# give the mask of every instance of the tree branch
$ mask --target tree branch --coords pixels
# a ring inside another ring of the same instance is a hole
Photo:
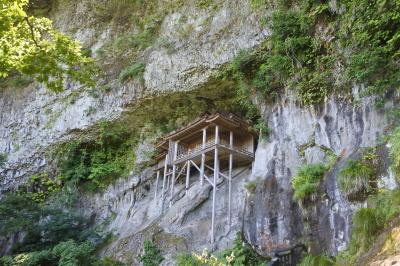
[[[35,36],[34,27],[29,20],[29,19],[30,18],[26,17],[24,18],[30,29],[32,39],[36,46],[40,48],[40,46],[36,40]]]

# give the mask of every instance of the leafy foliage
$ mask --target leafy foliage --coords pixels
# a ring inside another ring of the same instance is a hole
[[[377,0],[373,1],[363,0],[360,1],[348,0],[344,2],[347,10],[345,17],[341,20],[341,38],[345,46],[352,47],[352,53],[347,70],[347,75],[349,79],[362,83],[366,85],[366,93],[371,94],[376,93],[381,94],[391,89],[398,88],[400,77],[398,70],[398,65],[400,42],[400,36],[399,32],[400,28],[400,3],[397,1],[381,1]]]
[[[97,138],[93,140],[76,140],[65,144],[57,149],[53,155],[56,158],[59,172],[59,178],[64,182],[72,181],[76,183],[81,182],[87,182],[87,189],[92,190],[103,187],[115,178],[128,174],[132,167],[134,156],[133,148],[137,141],[135,136],[132,137],[128,131],[122,127],[115,127],[111,128],[109,124],[105,122],[100,125]]]
[[[38,81],[43,83],[50,89],[54,91],[62,91],[66,77],[67,76],[73,80],[87,86],[93,87],[95,84],[94,77],[96,70],[93,60],[82,55],[81,50],[81,45],[67,36],[53,29],[51,20],[43,17],[38,18],[27,14],[26,10],[29,0],[1,0],[2,10],[0,17],[1,24],[0,29],[0,77],[4,78],[15,72],[31,77]]]
[[[140,255],[140,260],[143,264],[145,266],[158,266],[164,259],[159,248],[150,241],[146,240],[144,243],[144,253],[141,257]]]
[[[91,235],[91,237],[97,237],[97,234],[88,230],[88,220],[81,214],[66,208],[55,207],[51,205],[37,203],[33,200],[31,195],[22,193],[8,196],[0,202],[0,214],[2,218],[0,221],[0,234],[5,236],[24,231],[26,235],[23,241],[14,247],[13,253],[34,251],[47,248],[56,244],[61,241],[72,239],[80,241]]]
[[[315,104],[323,102],[329,94],[335,91],[346,94],[354,83],[366,85],[361,95],[369,95],[374,94],[383,95],[387,92],[398,88],[400,77],[398,65],[400,42],[399,32],[400,26],[400,4],[396,1],[364,0],[360,1],[352,0],[341,1],[333,11],[326,1],[316,1],[312,0],[302,1],[276,0],[277,1],[251,0],[251,6],[255,9],[262,9],[269,8],[274,11],[265,20],[270,22],[268,26],[271,32],[270,36],[257,51],[247,52],[247,64],[241,68],[232,68],[234,76],[238,82],[239,90],[248,96],[261,95],[269,101],[274,101],[286,88],[296,91],[298,101],[304,104]],[[246,59],[242,54],[237,58]]]
[[[300,263],[299,266],[334,266],[335,264],[335,262],[333,260],[326,256],[322,255],[313,255],[309,254],[305,256]]]
[[[86,265],[93,266],[123,265],[121,263],[108,259],[99,260],[94,256],[95,246],[91,242],[87,241],[82,243],[78,243],[72,240],[67,240],[69,241],[60,242],[52,248],[35,252],[23,253],[13,257],[7,256],[0,259],[4,266],[13,266],[17,265],[30,266],[38,266],[42,265],[57,266]]]
[[[300,102],[307,104],[312,104],[320,102],[324,100],[332,86],[333,79],[330,70],[333,63],[333,58],[326,53],[326,48],[316,39],[314,29],[317,22],[318,14],[313,13],[314,9],[318,7],[318,4],[307,1],[298,8],[289,9],[283,1],[278,4],[280,7],[271,14],[269,27],[271,31],[271,35],[258,51],[248,53],[246,57],[240,54],[238,58],[242,59],[240,68],[235,62],[232,69],[234,77],[238,80],[239,88],[243,95],[253,95],[258,92],[270,101],[274,101],[279,94],[288,86],[292,88],[296,88],[298,93]],[[260,7],[266,4],[265,1],[252,1],[253,7]]]
[[[41,173],[39,174],[33,175],[27,185],[28,190],[31,194],[33,200],[37,202],[43,202],[51,195],[56,192],[60,190],[60,184],[56,183],[53,179],[49,178],[48,174],[46,173]]]
[[[223,251],[219,253],[215,256],[209,254],[206,248],[201,255],[193,254],[192,255],[182,254],[177,257],[176,264],[180,266],[221,266],[230,265],[234,266],[245,265],[253,266],[264,265],[267,259],[262,257],[255,252],[249,245],[245,243],[239,233],[234,242],[234,246],[231,248]]]
[[[0,235],[5,236],[11,236],[17,233],[22,233],[24,236],[21,241],[14,245],[10,255],[0,259],[0,265],[32,265],[30,266],[49,265],[120,265],[120,264],[109,259],[98,260],[94,255],[96,246],[100,244],[104,241],[104,237],[94,228],[90,228],[90,219],[74,209],[76,192],[71,189],[64,188],[64,191],[60,191],[53,197],[44,202],[33,201],[32,194],[19,192],[14,194],[10,194],[0,201]]]
[[[297,175],[292,178],[292,187],[294,191],[293,198],[297,201],[303,201],[309,198],[313,198],[313,194],[314,196],[318,190],[320,182],[323,178],[327,168],[324,164],[319,163],[315,164],[311,164],[301,167],[298,171]]]
[[[369,194],[376,192],[376,174],[372,166],[371,162],[364,160],[348,160],[346,166],[340,172],[338,179],[339,186],[341,190],[350,200],[363,199]]]
[[[354,262],[358,256],[368,250],[375,240],[378,235],[391,220],[400,214],[400,190],[395,190],[393,191],[384,191],[372,196],[368,200],[368,207],[357,210],[353,217],[353,223],[351,239],[347,250],[339,255],[338,260],[346,262]]]

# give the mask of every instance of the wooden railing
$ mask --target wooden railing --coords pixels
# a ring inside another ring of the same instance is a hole
[[[195,148],[189,149],[188,149],[182,146],[178,146],[178,151],[176,159],[178,160],[205,149],[206,149],[214,145],[215,145],[215,138],[211,138],[205,143],[205,147],[203,149],[203,144],[199,144],[194,147]],[[246,149],[241,147],[233,146],[233,150],[240,152],[249,156],[253,156],[252,152]],[[220,139],[218,144],[225,147],[230,149],[231,148],[229,142],[223,139]]]

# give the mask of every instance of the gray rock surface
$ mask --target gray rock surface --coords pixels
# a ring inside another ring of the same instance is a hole
[[[164,47],[156,45],[142,55],[146,66],[144,75],[145,89],[135,80],[122,85],[116,80],[112,82],[110,91],[94,93],[80,89],[75,84],[68,84],[65,92],[58,94],[47,91],[39,85],[32,84],[27,88],[17,92],[11,89],[0,92],[0,153],[7,154],[8,161],[0,170],[0,193],[15,188],[24,182],[28,176],[40,170],[46,163],[44,152],[50,145],[74,137],[74,133],[87,129],[102,119],[111,120],[117,119],[125,111],[129,111],[146,95],[164,94],[195,89],[207,82],[212,75],[224,64],[232,60],[239,51],[255,47],[268,36],[268,31],[260,27],[258,15],[250,8],[249,4],[241,1],[224,1],[219,4],[217,9],[211,11],[197,8],[193,3],[189,2],[164,18],[159,35],[159,40],[166,39],[174,45],[175,49],[170,53]],[[109,39],[117,36],[119,32],[113,32],[110,25],[97,23],[93,15],[93,6],[97,1],[87,0],[69,2],[55,1],[51,14],[55,26],[83,42],[84,46],[91,47],[93,53]],[[191,29],[189,36],[182,36],[180,29],[187,27]],[[181,19],[184,15],[186,22]]]
[[[352,214],[359,205],[355,205],[347,201],[339,191],[336,178],[346,159],[361,148],[377,145],[379,138],[383,136],[388,125],[384,111],[375,108],[372,99],[364,99],[360,105],[356,106],[345,101],[332,98],[319,108],[303,108],[286,99],[276,105],[266,109],[265,116],[272,133],[269,141],[260,143],[257,150],[251,179],[258,180],[258,187],[253,206],[246,212],[245,232],[249,241],[267,254],[277,248],[284,248],[292,246],[304,240],[303,222],[300,209],[292,200],[291,178],[295,175],[298,168],[307,163],[326,162],[327,153],[323,150],[328,150],[337,156],[337,164],[326,177],[324,187],[325,195],[318,203],[315,211],[312,215],[314,219],[311,230],[319,245],[318,250],[333,255],[344,249],[349,240]],[[382,175],[388,188],[392,189],[397,186],[389,169],[387,167]],[[386,108],[392,106],[388,101]]]

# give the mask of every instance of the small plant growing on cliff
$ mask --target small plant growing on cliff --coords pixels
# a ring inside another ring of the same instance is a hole
[[[341,190],[346,196],[349,200],[363,199],[374,190],[373,186],[371,184],[371,180],[373,183],[374,172],[371,166],[360,160],[349,160],[344,168],[340,172],[338,179],[339,186]]]
[[[250,182],[246,182],[244,186],[247,191],[251,194],[254,194],[257,186],[257,183],[254,181],[248,181]]]
[[[369,147],[362,150],[362,155],[361,159],[357,160],[348,160],[346,166],[341,170],[339,174],[338,179],[339,186],[341,190],[349,200],[363,200],[369,195],[377,192],[377,171],[373,169],[378,169],[379,166],[378,161],[378,157],[376,153],[376,147]]]
[[[111,126],[106,122],[102,122],[99,126],[96,138],[90,140],[84,139],[76,140],[60,145],[54,152],[53,156],[57,163],[58,169],[58,177],[62,182],[66,183],[70,181],[77,183],[85,184],[84,189],[90,191],[105,187],[109,183],[115,178],[123,176],[127,176],[133,164],[134,153],[132,151],[137,141],[137,136],[121,126]]]
[[[151,241],[147,240],[145,241],[144,242],[144,253],[141,257],[140,255],[140,260],[143,264],[145,266],[158,266],[164,259],[164,258],[161,253],[161,250],[154,244]]]
[[[144,82],[143,73],[144,75],[145,68],[145,64],[141,63],[135,63],[122,70],[119,76],[119,80],[122,82],[124,82],[130,78],[134,78],[140,81],[141,84],[145,83]]]
[[[399,189],[392,191],[386,191],[373,195],[368,198],[368,208],[362,208],[356,211],[353,217],[352,235],[347,250],[339,254],[338,260],[339,262],[354,263],[357,257],[368,250],[375,241],[376,238],[385,227],[391,221],[400,214],[400,190]]]
[[[31,195],[32,199],[38,203],[43,202],[51,195],[56,192],[60,190],[60,185],[50,178],[49,177],[47,173],[43,172],[32,176],[28,184],[27,190],[28,190]]]
[[[7,154],[4,153],[0,153],[0,167],[3,167],[7,160]]]
[[[189,255],[187,254],[182,254],[178,256],[176,261],[176,265],[181,266],[211,266],[248,265],[250,266],[265,265],[266,259],[258,254],[251,246],[244,241],[240,233],[238,233],[234,243],[233,247],[222,251],[216,254],[209,254],[208,250],[206,249],[203,250],[202,254],[197,254],[193,253]]]
[[[308,254],[302,259],[299,265],[300,266],[331,266],[335,265],[335,262],[330,258],[324,255],[316,255]]]
[[[322,180],[327,168],[324,164],[320,163],[312,164],[306,165],[300,168],[297,175],[293,177],[291,184],[294,192],[293,198],[298,202],[302,202],[308,199],[314,200],[321,180]]]

